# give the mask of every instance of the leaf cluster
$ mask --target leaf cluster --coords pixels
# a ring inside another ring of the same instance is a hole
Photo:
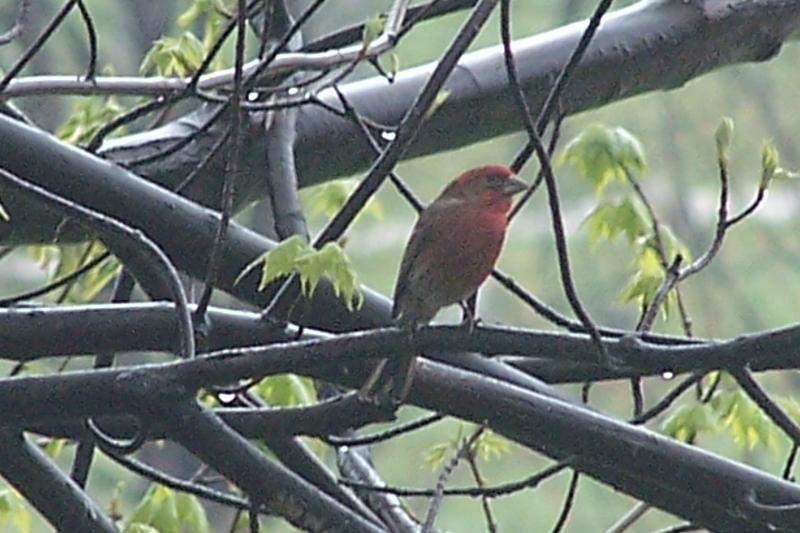
[[[261,275],[258,287],[262,291],[272,282],[292,274],[298,274],[303,296],[312,296],[320,280],[326,277],[332,284],[336,295],[342,298],[349,310],[360,308],[363,302],[363,296],[359,289],[356,272],[349,258],[339,244],[334,242],[327,243],[319,250],[315,249],[300,236],[294,236],[283,241],[271,250],[253,260],[241,273],[237,279],[240,279],[257,267],[261,265]]]
[[[756,404],[739,388],[735,386],[729,376],[725,375],[723,381],[728,385],[716,392],[708,402],[700,402],[680,406],[662,423],[661,432],[673,438],[686,442],[694,442],[700,433],[707,432],[715,433],[723,431],[729,434],[737,446],[750,451],[760,445],[775,449],[777,441],[778,429]],[[790,400],[781,400],[787,405],[794,405],[794,410],[787,410],[793,418],[799,419],[800,411],[796,403]]]
[[[613,128],[598,124],[589,127],[569,142],[558,158],[558,164],[570,163],[592,186],[597,202],[583,223],[591,243],[595,245],[603,241],[612,241],[621,236],[630,247],[632,254],[632,274],[622,292],[624,302],[635,302],[641,309],[648,306],[665,277],[667,264],[679,253],[684,259],[689,257],[688,249],[665,225],[656,220],[639,185],[640,178],[646,169],[646,158],[642,143],[632,134],[620,126]],[[665,318],[675,298],[674,290],[669,292],[662,305]],[[611,190],[614,183],[620,186]]]
[[[149,533],[191,531],[195,533],[211,533],[211,528],[204,508],[196,497],[192,495],[175,491],[167,487],[153,483],[135,509],[127,519],[123,533]]]

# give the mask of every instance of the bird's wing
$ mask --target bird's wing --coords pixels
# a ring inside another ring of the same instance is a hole
[[[434,223],[442,217],[442,212],[457,207],[449,202],[437,201],[428,206],[420,215],[412,231],[405,249],[395,287],[392,315],[396,318],[399,314],[399,305],[407,295],[408,284],[410,279],[412,270],[417,263],[422,252],[431,239],[436,239],[441,229]]]

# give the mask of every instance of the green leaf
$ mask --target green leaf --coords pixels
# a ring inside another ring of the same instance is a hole
[[[187,31],[177,37],[163,37],[155,41],[143,60],[140,69],[142,74],[154,74],[162,76],[186,76],[195,70],[201,64],[206,52],[204,45],[192,32]]]
[[[42,267],[50,269],[50,281],[55,280],[73,272],[82,266],[105,252],[105,248],[100,243],[94,242],[87,254],[86,244],[65,245],[57,246],[36,246],[31,248],[35,260],[40,263]],[[104,288],[108,285],[120,268],[119,263],[113,259],[108,259],[86,272],[72,285],[65,301],[67,303],[82,303],[91,300]],[[61,295],[60,291],[54,294]]]
[[[180,531],[181,524],[176,504],[175,492],[171,489],[158,484],[153,483],[128,519],[128,524],[132,526],[136,524],[149,526],[162,533]],[[127,525],[124,532],[128,532]]]
[[[318,252],[308,253],[298,259],[296,267],[301,279],[301,284],[305,285],[307,289],[304,293],[311,296],[319,280],[323,275],[332,283],[336,296],[343,300],[350,311],[363,305],[363,295],[359,289],[357,275],[351,261],[339,244],[335,242],[331,242],[324,245]]]
[[[303,254],[308,252],[311,248],[309,244],[300,236],[294,236],[281,242],[274,248],[258,257],[245,267],[234,282],[238,283],[246,274],[262,264],[261,277],[257,290],[263,290],[273,281],[294,272],[297,259]]]
[[[463,422],[458,424],[458,430],[453,438],[447,441],[433,445],[426,452],[424,458],[425,462],[428,463],[432,470],[438,469],[444,462],[449,454],[456,452],[462,444],[462,440],[464,436],[467,425]]]
[[[66,439],[62,439],[50,438],[45,446],[44,451],[49,457],[53,459],[57,459],[64,447],[66,443]]]
[[[610,201],[601,201],[589,215],[584,219],[583,223],[588,231],[590,242],[596,244],[602,239],[612,240],[622,233],[631,244],[649,231],[650,227],[645,217],[628,197],[618,202]]]
[[[384,28],[385,22],[385,17],[380,14],[369,17],[365,20],[362,35],[362,50],[366,50],[372,42],[380,36]]]
[[[2,490],[0,493],[0,520],[5,520],[10,512],[12,505],[10,499],[10,494],[9,490]]]
[[[511,445],[510,441],[488,429],[485,429],[473,445],[473,452],[483,460],[487,461],[494,457],[500,457],[507,454],[511,450]]]
[[[298,235],[285,240],[268,252],[257,258],[248,265],[237,278],[236,283],[257,266],[262,265],[261,277],[258,289],[263,290],[273,281],[294,272],[299,275],[303,296],[312,296],[317,285],[323,277],[330,281],[337,296],[341,297],[350,311],[363,305],[363,296],[360,292],[356,273],[352,264],[342,248],[335,242],[328,243],[319,250],[315,250]]]
[[[656,253],[650,246],[642,248],[640,253],[636,260],[636,271],[626,287],[623,291],[623,298],[625,302],[634,301],[641,307],[647,306],[651,302],[654,295],[664,278],[665,273]]]
[[[734,123],[732,119],[728,117],[723,117],[715,133],[715,140],[717,156],[721,161],[727,161],[730,147],[731,146],[734,130]]]
[[[448,455],[455,449],[452,442],[445,442],[443,443],[439,443],[432,446],[426,451],[424,458],[425,462],[430,466],[431,470],[435,470],[441,467]]]
[[[58,138],[68,143],[75,145],[88,142],[99,129],[125,111],[114,96],[107,97],[96,97],[82,98],[74,103],[68,119],[57,128],[55,134]],[[112,135],[120,135],[126,132],[126,128],[122,127],[115,131]]]
[[[772,142],[766,142],[763,147],[761,157],[762,175],[759,187],[762,189],[767,189],[777,170],[779,161],[779,157],[777,149]]]
[[[219,31],[229,12],[229,8],[223,0],[194,0],[191,6],[178,16],[177,23],[178,27],[184,30],[193,26],[200,20],[203,20],[203,25],[202,46],[204,51],[208,52],[219,35]],[[218,70],[224,66],[224,61],[222,55],[218,54],[213,60],[209,67],[209,71]]]
[[[4,489],[0,491],[0,524],[6,524],[10,526],[10,530],[20,533],[28,533],[31,529],[31,511],[26,502],[19,493],[12,489]]]
[[[185,29],[194,24],[199,19],[204,16],[219,16],[219,10],[225,7],[217,0],[194,0],[191,6],[178,16],[177,21],[178,26]]]
[[[258,396],[266,401],[269,405],[278,406],[297,406],[308,405],[316,401],[316,394],[312,379],[290,374],[282,374],[267,377],[263,379],[255,386],[254,391]]]
[[[643,171],[646,165],[644,151],[640,142],[630,133],[622,127],[612,128],[601,125],[594,125],[587,128],[569,143],[562,152],[558,159],[559,164],[566,162],[574,164],[579,173],[589,180],[598,195],[612,181],[625,178],[625,173],[634,171],[639,172]]]
[[[189,494],[179,492],[175,494],[175,505],[178,518],[184,529],[196,533],[207,533],[211,531],[210,525],[207,518],[205,510],[196,496]]]
[[[338,179],[302,189],[298,195],[306,215],[310,218],[321,216],[331,217],[340,209],[352,191],[357,186],[358,181],[354,179]],[[372,197],[366,204],[357,217],[368,214],[380,219],[384,215],[380,203]]]
[[[705,431],[712,430],[716,427],[714,418],[710,416],[709,408],[706,404],[698,403],[699,404],[685,405],[679,407],[662,423],[661,432],[677,440],[684,442],[692,442],[700,432]]]
[[[739,388],[717,392],[710,403],[718,417],[721,427],[727,431],[733,438],[734,442],[738,445],[752,451],[757,445],[763,445],[769,447],[775,447],[777,440],[777,428],[755,403]]]

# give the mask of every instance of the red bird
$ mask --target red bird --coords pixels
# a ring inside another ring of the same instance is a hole
[[[456,177],[428,207],[422,211],[406,246],[394,292],[393,316],[399,326],[411,332],[431,321],[441,308],[464,301],[473,295],[492,271],[504,241],[512,196],[526,189],[526,184],[515,177],[508,167],[500,165],[488,165],[469,170]],[[382,361],[361,389],[362,397],[379,399],[388,392],[392,400],[400,402],[406,397],[412,381],[416,356],[408,355]]]

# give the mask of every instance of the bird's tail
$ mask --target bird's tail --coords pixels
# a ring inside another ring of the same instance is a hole
[[[401,403],[407,396],[411,387],[416,367],[417,355],[403,354],[390,359],[384,359],[380,361],[359,391],[359,395],[366,400],[378,403],[385,403],[387,399],[394,403]]]

